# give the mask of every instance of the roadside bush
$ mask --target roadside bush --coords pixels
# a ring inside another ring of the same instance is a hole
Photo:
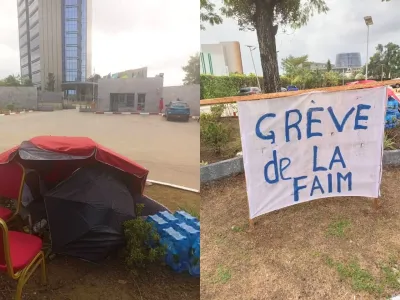
[[[384,137],[384,150],[394,150],[396,149],[395,145],[394,136],[393,138],[391,137],[385,132]]]
[[[219,111],[217,112],[209,114],[201,114],[200,119],[200,136],[201,142],[205,144],[211,148],[216,154],[221,154],[222,147],[229,142],[231,134],[231,130],[224,124],[220,122],[218,118],[217,118]],[[219,114],[220,119],[221,114]]]
[[[222,116],[223,113],[225,109],[225,105],[223,104],[219,104],[217,105],[212,105],[210,109],[211,110],[211,114],[212,118],[216,121],[219,121]]]
[[[126,241],[126,247],[124,253],[126,264],[130,267],[144,267],[151,263],[160,261],[166,255],[166,250],[164,246],[160,244],[160,237],[155,227],[140,216],[144,206],[142,205],[137,205],[136,209],[137,213],[137,219],[129,220],[124,223],[124,233]]]
[[[14,111],[14,104],[9,104],[6,106],[7,110],[12,111]]]
[[[200,93],[201,99],[207,99],[228,97],[237,95],[241,87],[258,87],[257,78],[254,74],[247,75],[241,74],[232,74],[229,76],[224,76],[204,75],[204,74],[200,76]],[[298,85],[299,88],[306,89],[328,86],[333,86],[345,84],[355,80],[353,79],[347,79],[341,80],[338,73],[331,71],[326,73],[320,72],[311,72],[309,76],[293,78],[291,80],[288,76],[282,75],[280,76],[281,86],[286,87],[292,84]],[[263,78],[259,77],[261,88],[263,87]]]

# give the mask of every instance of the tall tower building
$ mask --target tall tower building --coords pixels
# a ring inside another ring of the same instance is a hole
[[[92,60],[91,45],[92,0],[17,0],[18,10],[19,38],[21,75],[23,79],[29,78],[35,86],[45,89],[49,78],[54,78],[54,91],[60,91],[64,90],[66,94],[75,94],[92,73],[91,58]]]

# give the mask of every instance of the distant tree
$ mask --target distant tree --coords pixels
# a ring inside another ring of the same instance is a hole
[[[365,75],[361,73],[359,73],[355,76],[355,80],[361,80],[365,79]]]
[[[277,57],[276,40],[275,38],[278,31],[278,25],[284,26],[289,25],[294,28],[298,28],[306,24],[311,16],[313,16],[315,12],[320,13],[325,13],[329,10],[324,0],[228,0],[224,0],[224,5],[221,10],[224,16],[236,19],[240,30],[255,30],[257,35],[264,81],[263,89],[266,93],[280,91],[280,81]]]
[[[380,79],[383,73],[385,78],[393,78],[400,77],[400,46],[396,44],[390,42],[384,46],[382,44],[378,44],[376,48],[376,52],[371,56],[368,65],[368,77],[373,78]],[[365,75],[365,65],[362,72]]]
[[[30,78],[26,78],[25,80],[24,78],[22,85],[25,86],[33,86],[32,80]]]
[[[331,61],[328,59],[327,64],[327,70],[329,73],[332,69]]]
[[[221,24],[223,21],[221,17],[217,14],[215,12],[215,4],[211,3],[210,0],[200,0],[200,28],[201,30],[205,30],[205,28],[204,24],[206,23],[212,25]]]
[[[196,84],[200,84],[200,55],[201,54],[197,53],[195,55],[190,57],[188,62],[187,65],[182,67],[182,69],[186,74],[184,79],[183,80],[184,85]]]
[[[1,80],[0,81],[0,85],[3,86],[20,86],[21,84],[21,80],[19,75],[10,75],[5,78]]]
[[[51,91],[54,92],[55,90],[55,77],[53,73],[48,73],[47,83],[46,88],[47,91]]]
[[[98,74],[95,74],[91,76],[88,78],[89,83],[90,82],[94,82],[92,81],[97,82],[98,82],[98,80],[102,78],[102,76]]]

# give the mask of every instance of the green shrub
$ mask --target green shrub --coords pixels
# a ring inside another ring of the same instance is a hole
[[[387,150],[393,150],[397,149],[395,147],[395,143],[394,138],[390,137],[385,131],[384,138],[384,149]]]
[[[206,75],[202,74],[200,78],[200,93],[201,99],[208,99],[228,97],[237,95],[241,87],[254,87],[258,86],[257,77],[253,74],[248,75],[240,74],[232,74],[229,76],[222,76]],[[299,77],[290,79],[288,76],[280,75],[281,87],[286,87],[292,84],[297,84],[299,88],[308,89],[326,86],[332,86],[345,84],[355,80],[353,79],[339,79],[339,74],[333,71],[324,73],[320,71],[310,72],[310,75],[303,78]],[[259,80],[262,90],[263,88],[263,78],[259,76]]]
[[[14,111],[14,104],[8,104],[6,108],[8,109],[6,110]]]
[[[153,224],[148,222],[140,216],[143,209],[143,205],[137,205],[136,209],[138,218],[124,222],[124,233],[126,241],[126,247],[124,252],[126,264],[130,267],[144,267],[150,263],[153,263],[161,260],[166,254],[166,248],[160,244],[160,237],[156,229]]]
[[[216,154],[220,154],[223,147],[225,145],[229,142],[231,134],[231,130],[224,124],[217,120],[215,115],[211,114],[202,114],[200,117],[200,136],[201,142],[205,143],[208,146],[213,149]]]
[[[226,108],[224,104],[220,104],[216,105],[212,105],[210,109],[211,111],[211,115],[215,121],[219,121],[222,116],[223,113],[225,109]]]

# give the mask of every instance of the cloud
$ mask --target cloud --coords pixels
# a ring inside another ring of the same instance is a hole
[[[93,0],[92,57],[92,64],[96,71],[101,75],[145,66],[149,67],[149,75],[153,75],[161,72],[165,73],[165,85],[180,85],[185,74],[180,67],[186,64],[190,56],[199,51],[199,5],[197,1],[177,0],[151,0],[147,1],[131,0],[99,1]],[[15,1],[5,1],[0,11],[0,79],[12,73],[19,73],[18,25],[17,18],[17,6]]]
[[[360,52],[364,64],[366,59],[366,50],[367,28],[364,22],[364,16],[368,15],[372,16],[374,23],[370,28],[369,53],[373,53],[378,43],[385,44],[392,42],[400,45],[400,35],[398,34],[400,26],[400,19],[398,15],[400,4],[398,0],[393,0],[389,2],[382,2],[378,0],[353,0],[349,1],[335,0],[325,1],[331,10],[325,15],[316,15],[312,17],[307,25],[297,30],[286,28],[286,33],[280,27],[276,40],[279,61],[283,58],[290,55],[297,56],[308,54],[310,61],[325,62],[329,59],[334,63],[337,54],[344,52]],[[222,25],[216,26],[208,26],[206,31],[201,32],[201,43],[214,43],[224,41],[240,41],[244,71],[245,73],[254,72],[249,51],[243,45],[253,45],[258,46],[256,32],[240,32],[235,21],[226,19]],[[254,58],[258,75],[262,73],[258,49],[254,53]]]

